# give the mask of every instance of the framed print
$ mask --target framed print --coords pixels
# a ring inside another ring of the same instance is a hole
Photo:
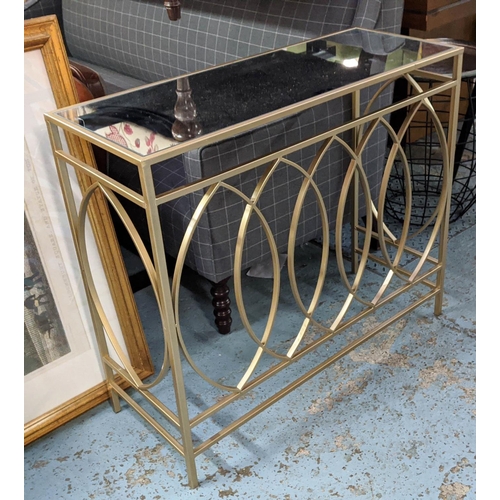
[[[107,399],[108,391],[98,353],[89,307],[53,158],[43,114],[60,107],[76,104],[78,99],[56,16],[46,16],[25,21],[24,44],[24,328],[24,415],[25,445]],[[140,377],[144,378],[154,372],[133,295],[106,201],[103,197],[95,196],[89,214],[89,255],[97,286],[104,297],[103,305],[123,348]],[[95,165],[92,149],[88,144],[75,137],[67,136],[66,141],[70,153],[88,164]],[[89,187],[89,178],[75,176],[72,181],[79,190]]]

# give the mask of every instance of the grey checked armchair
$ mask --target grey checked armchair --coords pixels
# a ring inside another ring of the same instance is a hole
[[[183,0],[181,20],[169,21],[161,2],[142,0],[62,0],[62,16],[65,38],[71,58],[95,69],[108,87],[108,92],[173,77],[304,40],[356,26],[396,33],[400,32],[404,0],[270,0],[266,2],[243,0]],[[207,177],[336,126],[351,117],[351,101],[343,98],[303,112],[291,118],[265,126],[217,144],[193,151],[153,167],[155,186],[158,193]],[[221,333],[229,333],[231,322],[229,281],[234,272],[234,247],[245,202],[231,190],[223,189],[214,196],[200,221],[189,249],[185,264],[211,282],[217,327]],[[281,253],[286,251],[293,205],[303,178],[297,171],[282,164],[266,186],[259,203]],[[160,213],[166,254],[176,257],[186,228],[203,195],[202,190],[161,206]],[[350,157],[338,143],[330,148],[323,159],[315,179],[324,199],[332,229],[343,179]],[[248,229],[241,268],[246,269],[269,257],[269,248],[262,226],[253,218]],[[365,152],[375,200],[385,157],[386,133],[378,128]],[[304,204],[296,239],[297,246],[322,234],[321,218],[314,197],[311,192]],[[107,164],[107,173],[131,188],[140,190],[136,168],[113,156]],[[232,184],[249,197],[265,167],[238,176]],[[146,220],[141,208],[124,203],[137,229],[147,242]],[[313,146],[290,155],[289,159],[306,168],[317,152]],[[378,98],[377,107],[390,104],[393,92],[389,89]],[[362,93],[362,108],[372,96],[374,91]],[[191,78],[194,100],[198,90]]]

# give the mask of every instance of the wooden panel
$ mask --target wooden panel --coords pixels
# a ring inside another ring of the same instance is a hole
[[[429,12],[446,6],[451,4],[458,3],[460,0],[405,0],[404,5],[404,9],[409,11],[418,12]]]
[[[476,15],[476,4],[475,0],[461,0],[457,1],[449,0],[427,0],[427,2],[419,2],[416,0],[406,0],[402,23],[403,29],[415,29],[425,31],[430,31],[464,18]]]
[[[413,122],[413,126],[410,126],[407,137],[408,143],[413,143],[422,138],[427,134],[434,132],[434,128],[429,127],[431,125],[425,126],[425,122],[430,119],[426,110],[421,108],[416,114]],[[451,91],[444,92],[432,101],[440,121],[442,123],[447,125],[449,117],[449,107],[451,99]],[[467,110],[468,104],[469,88],[466,82],[462,82],[461,89],[461,99],[459,105],[459,120],[464,117]],[[430,89],[429,84],[425,83],[420,83],[424,91]]]
[[[460,40],[476,44],[476,17],[474,16],[457,20],[457,21],[434,29],[429,31],[409,30],[409,35],[413,37],[426,39],[433,38],[447,38],[456,40]]]

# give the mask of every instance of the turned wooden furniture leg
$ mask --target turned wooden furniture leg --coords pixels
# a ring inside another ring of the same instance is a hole
[[[371,237],[370,248],[371,251],[376,251],[380,249],[380,244],[378,238]],[[379,233],[378,226],[378,222],[377,218],[373,215],[372,224],[372,231],[378,233]],[[379,236],[380,238],[380,233]]]
[[[168,15],[169,19],[172,21],[176,21],[180,20],[181,16],[181,4],[179,0],[165,0],[164,3],[164,7],[165,5]]]
[[[232,322],[230,305],[231,303],[229,296],[229,288],[227,284],[229,277],[217,283],[213,283],[210,291],[213,298],[212,302],[214,309],[215,323],[217,326],[219,333],[224,334],[230,333],[231,324]]]

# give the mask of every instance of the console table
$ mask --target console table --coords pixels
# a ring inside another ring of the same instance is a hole
[[[95,322],[94,326],[107,378],[113,410],[120,411],[120,398],[129,404],[185,458],[190,488],[198,485],[196,457],[332,364],[425,302],[433,300],[435,314],[442,313],[451,182],[453,169],[463,48],[356,28],[275,51],[299,58],[312,54],[335,66],[337,77],[330,79],[324,87],[313,87],[297,101],[277,109],[262,96],[252,96],[259,105],[242,121],[236,116],[218,128],[198,126],[192,102],[175,113],[177,135],[165,135],[157,150],[137,152],[134,148],[99,134],[90,124],[94,111],[120,101],[138,103],[157,89],[168,95],[181,95],[189,101],[189,82],[209,80],[210,72],[224,72],[230,65],[233,73],[269,59],[269,55],[259,55],[189,75],[47,113],[45,117],[80,264]],[[307,299],[302,296],[294,263],[294,237],[299,217],[294,217],[291,228],[287,271],[296,308],[303,313],[303,321],[284,343],[273,343],[273,334],[279,329],[278,310],[281,271],[277,252],[270,234],[274,277],[266,326],[260,335],[254,331],[246,313],[241,274],[237,269],[242,253],[241,241],[236,248],[234,285],[238,310],[253,346],[253,353],[242,369],[241,379],[232,385],[224,382],[224,362],[217,376],[208,374],[190,351],[191,342],[181,328],[179,314],[180,281],[191,234],[215,190],[230,186],[230,179],[264,165],[270,165],[251,198],[241,194],[247,205],[241,224],[241,239],[244,239],[249,217],[258,210],[256,200],[272,169],[281,162],[301,172],[304,182],[295,202],[298,215],[308,189],[314,193],[321,210],[324,227],[317,278]],[[165,348],[163,364],[152,380],[141,382],[118,343],[95,290],[86,251],[85,230],[87,205],[95,192],[102,191],[133,237],[148,272],[161,316]],[[289,117],[344,95],[352,98],[352,118],[338,126],[206,178],[159,194],[155,192],[150,168],[153,164]],[[430,110],[443,153],[443,189],[436,210],[416,235],[426,238],[423,251],[416,248],[409,223],[411,192],[407,192],[408,214],[397,228],[384,218],[384,201],[391,169],[398,156],[403,165],[406,190],[411,190],[410,173],[400,141],[420,106]],[[335,231],[335,249],[330,250],[328,218],[314,181],[314,172],[321,159],[321,153],[310,165],[302,166],[286,160],[289,153],[317,144],[323,150],[339,140],[351,158],[341,191]],[[157,207],[202,188],[206,193],[187,229],[171,279],[168,273]],[[74,134],[137,166],[143,191],[134,191],[66,152],[64,134]],[[363,169],[363,155],[375,126],[385,126],[389,138],[387,159],[377,204],[371,198],[368,173]],[[413,94],[382,109],[360,109],[360,91],[374,85],[382,91],[403,76],[414,89]],[[326,322],[316,314],[324,302],[322,292],[331,276],[328,265],[332,259],[339,271],[336,277],[344,286],[345,297],[337,297],[336,314]],[[117,194],[145,209],[150,233],[152,258],[132,226]],[[229,422],[227,414],[207,440],[195,440],[194,429],[208,428],[220,413],[262,388],[261,399],[252,404],[246,399],[244,412]],[[445,130],[427,98],[451,91],[449,127]],[[70,168],[94,180],[77,207]],[[358,66],[360,49],[378,63],[347,78],[347,69]],[[363,319],[386,311],[388,304],[397,304],[397,312],[356,330]],[[349,212],[351,263],[343,259],[344,221]],[[390,114],[406,107],[406,118],[399,131],[391,129]],[[425,69],[449,59],[453,74],[444,76]],[[377,266],[379,280],[373,294],[373,282],[368,289],[365,278],[369,266]],[[135,391],[132,395],[122,390],[113,377],[118,373]],[[207,386],[206,392],[196,394],[190,387],[191,381],[201,379]],[[430,90],[420,88],[417,77],[437,80]],[[288,370],[302,364],[306,371],[293,377]],[[365,221],[360,221],[359,198],[367,209]],[[244,90],[244,81],[235,80],[235,92]],[[345,131],[350,131],[351,144],[341,139]],[[405,266],[405,256],[411,256],[412,266]],[[109,355],[112,348],[120,359]]]

